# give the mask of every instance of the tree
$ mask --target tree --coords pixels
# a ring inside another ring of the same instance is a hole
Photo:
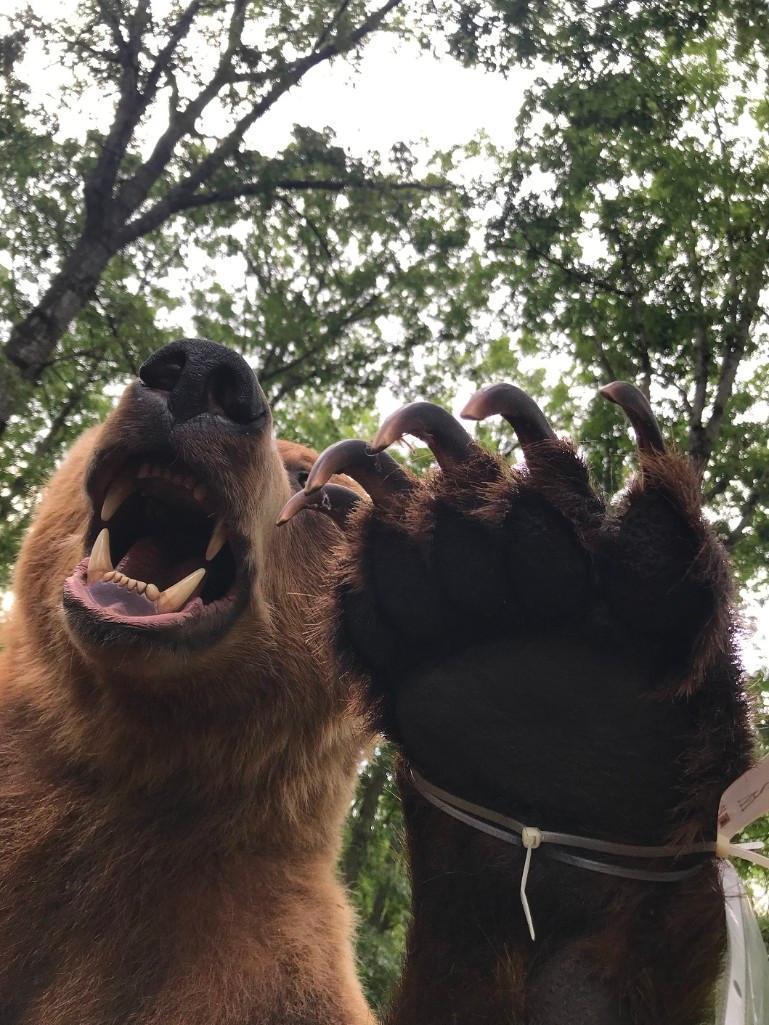
[[[388,746],[375,749],[371,759],[362,767],[358,789],[346,827],[345,845],[340,867],[342,878],[351,892],[359,918],[357,945],[359,969],[366,994],[374,1009],[380,1013],[384,1010],[400,971],[409,913],[409,888],[406,874],[402,816],[393,776],[393,755]]]
[[[309,190],[330,191],[441,188],[438,183],[410,183],[380,174],[363,165],[339,168],[340,174],[324,178],[315,166],[267,159],[250,145],[249,130],[312,69],[339,56],[354,53],[403,0],[388,0],[369,9],[362,0],[274,6],[250,0],[177,0],[162,9],[148,0],[82,0],[73,19],[44,21],[27,11],[12,21],[3,46],[5,132],[21,138],[27,149],[27,164],[12,170],[3,188],[2,204],[19,216],[17,188],[24,183],[35,191],[33,225],[39,229],[36,263],[36,288],[15,288],[17,301],[0,378],[0,431],[30,391],[22,382],[39,382],[73,320],[93,298],[112,259],[156,241],[158,232],[179,216],[250,197],[289,196]],[[31,37],[43,42],[72,74],[61,99],[82,103],[84,81],[114,105],[110,122],[104,130],[92,129],[84,145],[51,141],[52,118],[30,109],[28,90],[16,71],[25,45]],[[65,162],[66,143],[75,164]]]
[[[666,429],[701,465],[708,502],[747,586],[763,587],[769,540],[769,453],[762,405],[767,399],[767,269],[769,108],[766,93],[769,11],[760,0],[614,0],[519,3],[515,0],[435,0],[405,25],[402,0],[376,5],[323,1],[273,5],[220,0],[171,7],[160,18],[146,0],[83,0],[69,24],[21,16],[0,43],[0,68],[7,88],[0,100],[0,322],[12,337],[0,374],[15,413],[0,445],[0,565],[6,572],[36,487],[68,441],[102,413],[145,355],[187,326],[254,355],[282,433],[320,447],[342,436],[372,436],[374,396],[383,384],[406,396],[449,400],[458,378],[518,380],[544,401],[558,429],[575,428],[606,491],[616,492],[633,456],[625,425],[607,403],[591,402],[596,386],[616,376],[636,380],[649,390]],[[535,61],[542,76],[524,99],[513,153],[495,153],[500,178],[474,198],[445,186],[455,167],[447,157],[421,178],[406,146],[387,157],[352,158],[326,131],[301,127],[282,154],[262,154],[253,130],[262,114],[317,63],[357,53],[371,33],[391,26],[420,35],[425,45],[497,72]],[[341,869],[359,901],[361,970],[370,996],[381,1007],[398,966],[407,907],[407,884],[398,868],[397,813],[387,752],[364,766]],[[100,89],[113,105],[109,117],[81,139],[68,137],[54,109],[41,109],[24,81],[23,49],[41,39],[71,71],[61,109]],[[480,433],[490,445],[510,446],[510,435],[491,427]],[[472,220],[488,220],[487,246],[473,244]],[[554,382],[541,369],[553,355],[562,371]],[[226,284],[200,268],[228,267]],[[211,62],[197,61],[203,39],[210,46]]]
[[[758,42],[739,41],[732,22],[721,20],[705,35],[681,42],[661,36],[621,37],[621,43],[565,57],[554,75],[539,81],[527,96],[519,116],[515,150],[503,159],[502,212],[490,225],[488,238],[503,286],[510,291],[509,323],[520,333],[520,350],[569,354],[576,384],[592,386],[620,377],[636,381],[655,398],[655,407],[702,472],[706,501],[745,581],[765,581],[769,518],[768,445],[762,406],[769,394],[766,363],[769,352],[767,289],[769,282],[769,105],[765,90],[766,62]],[[612,410],[597,402],[590,410],[584,433],[597,474],[612,487],[621,450]]]
[[[413,366],[414,349],[431,341],[430,324],[452,301],[442,284],[456,274],[468,230],[464,196],[447,182],[448,162],[420,179],[406,145],[385,156],[352,157],[326,131],[296,127],[293,143],[275,155],[260,154],[247,133],[261,115],[317,63],[354,51],[397,5],[392,1],[370,12],[360,4],[283,9],[235,0],[172,5],[161,18],[145,0],[106,4],[88,0],[71,20],[45,23],[25,12],[0,48],[6,90],[0,104],[0,145],[4,157],[0,179],[0,321],[10,333],[6,359],[0,358],[0,399],[16,410],[0,442],[0,556],[6,573],[38,485],[71,439],[104,413],[115,393],[151,351],[191,327],[252,353],[274,404],[284,406],[283,423],[305,415],[311,386],[335,393],[332,409],[370,404],[378,385]],[[24,46],[42,40],[64,64],[67,74],[59,108],[42,108],[22,78]],[[57,123],[69,104],[88,107],[97,88],[115,101],[110,127],[70,139]],[[178,277],[184,272],[189,302],[180,310]],[[469,327],[461,317],[450,338]],[[211,268],[225,267],[227,284]]]

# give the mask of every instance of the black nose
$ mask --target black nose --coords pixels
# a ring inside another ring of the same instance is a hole
[[[166,393],[169,410],[177,423],[182,423],[202,414],[215,414],[242,426],[255,425],[264,419],[267,412],[266,400],[253,371],[239,354],[223,346],[204,339],[184,339],[168,344],[153,354],[140,368],[139,377],[147,387]]]

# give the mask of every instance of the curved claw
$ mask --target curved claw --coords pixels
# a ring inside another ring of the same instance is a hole
[[[361,496],[350,489],[340,485],[328,484],[311,494],[305,492],[301,490],[293,495],[283,508],[275,525],[283,525],[304,509],[308,509],[326,514],[339,526],[344,529],[348,515],[362,500]]]
[[[466,419],[481,420],[495,414],[500,414],[510,423],[525,451],[532,445],[547,441],[556,441],[557,437],[537,403],[523,390],[511,384],[503,383],[480,388],[470,399],[460,414]]]
[[[475,446],[471,437],[451,414],[441,407],[433,403],[421,401],[407,404],[386,418],[380,427],[371,445],[373,451],[380,452],[407,434],[411,434],[419,438],[429,446],[442,469],[446,470],[465,460]]]
[[[411,480],[398,463],[387,454],[374,452],[363,440],[343,440],[328,447],[319,455],[308,476],[304,489],[308,496],[319,491],[334,474],[347,474],[360,483],[376,503],[386,503],[393,495],[409,491],[412,487]]]
[[[630,421],[636,434],[639,450],[657,453],[665,453],[665,444],[659,426],[646,397],[635,385],[621,381],[615,381],[599,389],[600,394],[622,408]]]

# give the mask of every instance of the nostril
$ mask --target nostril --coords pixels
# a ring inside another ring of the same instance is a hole
[[[250,377],[246,379],[233,367],[222,365],[211,371],[207,384],[209,410],[238,423],[245,424],[254,420],[259,411],[255,406],[255,394]]]
[[[185,354],[181,352],[163,355],[162,352],[151,358],[139,369],[139,376],[143,383],[153,389],[171,392],[175,387],[183,372],[186,360]]]
[[[168,344],[148,358],[139,371],[140,380],[167,403],[167,410],[176,425],[207,415],[210,422],[206,429],[226,430],[233,429],[240,433],[258,433],[269,420],[269,408],[252,368],[239,354],[217,343],[204,339],[185,338]],[[229,422],[229,429],[223,422]]]

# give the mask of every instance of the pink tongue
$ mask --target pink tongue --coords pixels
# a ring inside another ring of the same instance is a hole
[[[97,604],[119,616],[147,616],[157,614],[155,604],[142,595],[110,582],[98,582],[88,586],[89,593]]]

